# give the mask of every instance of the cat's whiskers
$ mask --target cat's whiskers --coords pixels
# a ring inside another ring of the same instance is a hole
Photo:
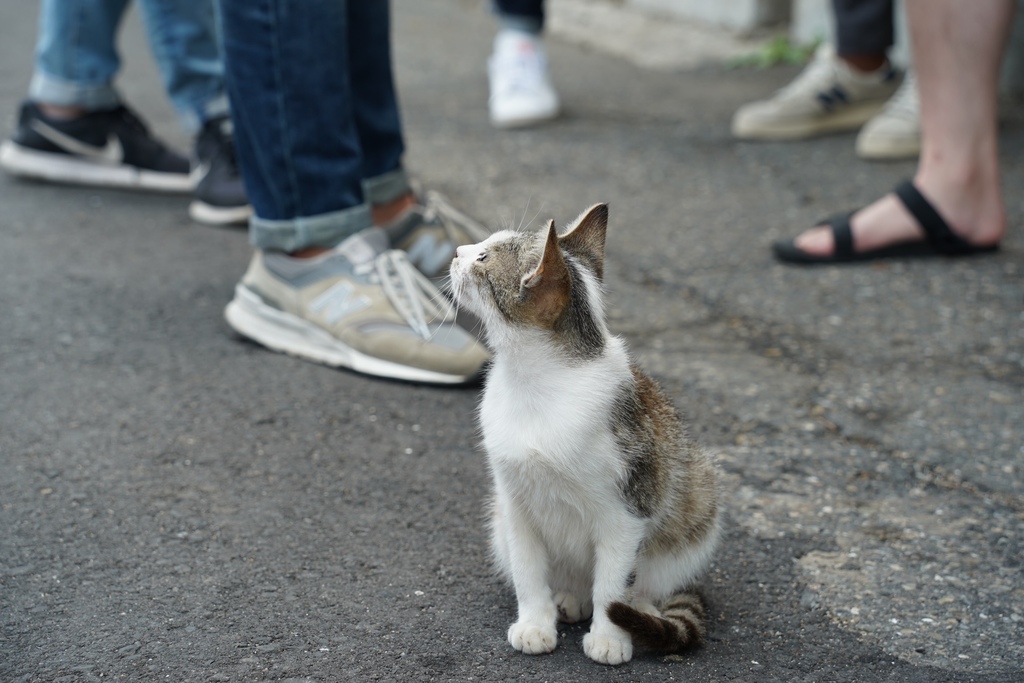
[[[446,334],[451,334],[452,328],[458,324],[458,309],[457,302],[458,298],[454,280],[449,272],[442,276],[436,284],[435,292],[431,293],[429,299],[434,308],[442,314],[439,321],[439,317],[436,313],[430,322],[436,324],[436,328],[432,330],[428,340],[434,339],[438,329],[446,327]],[[451,326],[446,325],[451,314]],[[445,293],[450,293],[451,299]]]
[[[524,208],[523,215],[520,221],[519,225],[516,229],[517,231],[521,231],[529,209],[529,207],[532,197],[528,197]]]
[[[539,208],[532,219],[527,222],[526,217],[529,208],[530,202],[532,198],[527,199],[526,207],[524,208],[523,217],[520,222],[519,226],[515,229],[519,232],[523,231],[524,226],[532,225],[537,218],[541,214],[541,209]]]
[[[453,324],[457,324],[457,308],[454,302],[444,293],[452,291],[452,279],[449,272],[443,276],[438,284],[436,292],[432,297],[432,301],[437,307],[443,311],[443,317],[440,324],[448,323],[449,312],[451,312]]]

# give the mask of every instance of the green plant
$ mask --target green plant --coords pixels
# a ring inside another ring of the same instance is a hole
[[[817,40],[812,43],[803,45],[795,45],[785,36],[776,36],[762,45],[760,49],[749,55],[740,56],[729,62],[730,68],[752,68],[763,69],[782,64],[794,65],[806,63],[821,41]]]

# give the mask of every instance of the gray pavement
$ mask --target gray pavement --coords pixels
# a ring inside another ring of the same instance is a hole
[[[552,126],[519,132],[495,132],[486,121],[484,64],[493,29],[482,3],[459,0],[398,0],[395,49],[408,141],[407,165],[422,179],[492,226],[569,219],[597,200],[611,205],[607,274],[612,326],[691,418],[694,432],[719,455],[727,520],[726,539],[704,586],[714,617],[709,645],[685,656],[641,656],[619,669],[602,668],[582,655],[583,628],[568,626],[554,655],[532,658],[513,652],[504,639],[515,610],[511,590],[491,575],[482,505],[490,486],[474,422],[478,389],[436,389],[375,380],[269,353],[234,336],[220,316],[250,253],[244,232],[190,224],[185,199],[39,185],[0,178],[0,458],[0,681],[779,681],[1023,681],[1024,617],[1024,134],[1019,108],[1008,107],[1002,143],[1010,232],[1002,253],[992,258],[805,270],[781,267],[771,260],[767,244],[825,215],[870,201],[913,172],[913,163],[869,164],[855,159],[852,135],[790,144],[738,144],[727,133],[732,110],[791,79],[792,67],[756,72],[709,66],[673,73],[645,71],[616,58],[553,41],[550,53],[567,115]],[[134,16],[125,28],[123,91],[157,130],[183,148],[189,141],[177,130]],[[34,12],[22,3],[0,3],[0,111],[12,114],[29,81]]]

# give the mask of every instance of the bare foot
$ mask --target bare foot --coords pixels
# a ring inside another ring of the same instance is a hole
[[[920,173],[913,183],[945,220],[955,234],[978,248],[998,244],[1005,232],[1005,217],[998,184],[977,182],[959,183],[927,178]],[[851,218],[850,224],[853,235],[853,250],[860,253],[898,244],[924,240],[924,234],[917,222],[895,195],[891,193],[858,211]],[[794,246],[810,255],[826,257],[832,254],[835,246],[831,229],[827,226],[818,226],[801,233],[794,241]],[[928,189],[938,186],[936,190]]]

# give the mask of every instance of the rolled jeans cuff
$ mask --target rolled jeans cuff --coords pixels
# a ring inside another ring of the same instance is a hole
[[[85,84],[73,81],[68,81],[36,70],[31,79],[28,94],[30,100],[39,103],[70,107],[80,107],[89,111],[112,109],[120,105],[122,100],[116,88],[110,83],[94,84]]]
[[[409,178],[404,168],[400,168],[394,171],[362,180],[362,187],[364,200],[373,205],[385,204],[395,200],[407,194],[412,190]]]
[[[254,217],[250,219],[249,234],[251,244],[258,249],[291,252],[311,247],[334,247],[348,237],[372,225],[370,206],[364,203],[357,206],[333,212],[306,217],[302,217],[286,220],[271,220]]]

